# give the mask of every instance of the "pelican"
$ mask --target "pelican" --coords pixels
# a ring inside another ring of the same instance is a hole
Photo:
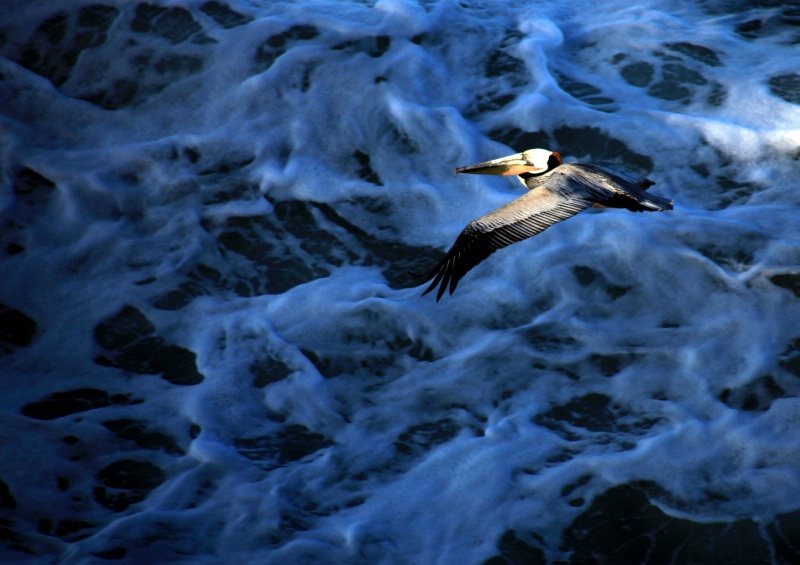
[[[527,193],[505,205],[471,222],[465,227],[443,259],[421,280],[420,285],[434,279],[422,295],[429,293],[438,285],[437,303],[447,289],[452,294],[463,276],[495,251],[540,233],[555,223],[565,220],[592,206],[623,208],[633,211],[661,211],[673,209],[673,201],[645,192],[654,182],[618,165],[611,164],[563,163],[561,153],[544,149],[531,149],[513,155],[469,166],[456,168],[454,173],[485,174],[515,176],[529,189]]]

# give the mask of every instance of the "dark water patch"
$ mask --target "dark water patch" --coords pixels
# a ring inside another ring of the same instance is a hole
[[[363,248],[363,258],[359,261],[353,261],[353,264],[367,266],[378,265],[389,286],[394,289],[405,288],[416,285],[413,277],[409,277],[408,272],[420,272],[420,267],[425,266],[430,269],[430,264],[435,262],[428,259],[431,255],[431,248],[410,245],[397,241],[393,241],[379,238],[358,227],[336,212],[333,206],[325,204],[318,204],[320,212],[335,225],[341,227],[349,234],[355,238],[359,246]],[[380,202],[361,200],[367,208]],[[393,206],[388,201],[382,200],[388,206]]]
[[[655,565],[674,563],[726,563],[732,565],[775,562],[773,556],[781,563],[792,563],[800,556],[800,537],[789,538],[781,531],[788,526],[789,532],[797,532],[800,513],[784,514],[765,528],[752,520],[742,520],[726,523],[701,523],[668,516],[650,501],[650,497],[663,492],[656,484],[647,482],[638,482],[614,487],[596,497],[588,509],[572,522],[564,533],[562,551],[570,553],[569,563],[595,563],[599,564],[640,563]]]
[[[304,25],[294,25],[284,32],[272,36],[267,40],[267,44],[273,47],[283,47],[287,42],[299,40],[304,41],[310,40],[316,38],[319,34],[319,29],[311,25]]]
[[[125,75],[108,73],[103,80],[79,80],[70,92],[75,98],[89,102],[108,110],[117,110],[140,103],[160,93],[168,87],[205,69],[205,58],[201,55],[191,55],[168,52],[156,57],[133,42],[125,45],[122,55],[128,59],[130,67]],[[87,67],[83,70],[82,79],[86,73],[91,74],[92,70]]]
[[[520,68],[526,67],[524,61],[510,54],[503,49],[498,49],[491,52],[485,63],[484,77],[492,79],[519,72]]]
[[[6,219],[4,229],[0,229],[0,237],[6,241],[9,255],[19,253],[25,250],[23,243],[27,235],[26,231],[28,227],[40,221],[46,211],[58,202],[56,197],[57,184],[40,173],[28,167],[24,167],[13,174],[13,200],[11,206],[7,207],[4,215]]]
[[[687,245],[726,270],[734,272],[742,272],[748,270],[756,263],[758,256],[767,244],[766,237],[757,232],[742,232],[740,237],[730,237],[725,240],[715,240],[710,238],[705,233],[684,234],[683,238]]]
[[[284,293],[296,286],[330,275],[334,268],[346,265],[365,266],[379,266],[391,288],[407,288],[416,282],[407,272],[423,272],[429,268],[435,253],[430,248],[416,247],[374,236],[351,222],[338,213],[334,205],[308,201],[284,200],[273,202],[274,212],[263,216],[229,217],[220,222],[204,221],[203,226],[218,240],[225,271],[224,280],[217,284],[242,296]],[[386,200],[355,199],[344,204],[346,209],[360,215],[380,216],[388,213],[377,209],[371,204],[382,202],[391,207],[391,203]],[[175,289],[174,299],[200,292],[196,285]],[[170,300],[158,301],[162,306],[174,301]]]
[[[594,283],[598,278],[602,276],[599,272],[589,267],[582,265],[577,265],[572,268],[572,274],[575,275],[575,280],[577,280],[579,285],[584,286],[588,286]]]
[[[777,561],[780,563],[800,563],[800,511],[780,515],[766,527],[767,534],[772,543]]]
[[[705,208],[712,210],[723,209],[735,205],[745,204],[755,194],[765,189],[764,186],[750,182],[737,180],[740,175],[737,163],[730,157],[704,140],[703,145],[708,147],[715,153],[714,157],[707,158],[702,162],[691,163],[690,168],[703,179],[698,188],[698,194],[703,200]],[[752,231],[749,235],[759,246],[763,246],[764,236]],[[732,249],[732,245],[718,242],[709,248],[721,248]],[[739,242],[744,249],[751,248],[747,244]],[[702,243],[698,243],[698,247],[702,247]]]
[[[26,556],[10,554],[16,559],[23,558],[18,561],[24,563],[24,559],[28,559],[28,556],[36,556],[40,553],[35,549],[35,544],[30,538],[30,534],[24,534],[19,531],[17,525],[11,520],[0,517],[0,540],[6,548],[14,552],[18,552]]]
[[[62,49],[60,45],[64,39],[68,28],[68,16],[64,14],[58,14],[47,19],[39,26],[18,55],[13,60],[22,66],[48,79],[56,86],[62,85],[69,77],[70,72],[77,59],[77,54],[71,49]]]
[[[391,45],[391,37],[384,35],[375,37],[375,44],[374,48],[367,52],[372,58],[379,58],[388,51]]]
[[[628,64],[620,69],[620,74],[624,80],[633,86],[640,87],[648,86],[653,80],[655,69],[650,63],[642,61]]]
[[[357,174],[361,179],[379,186],[383,186],[383,183],[377,173],[373,169],[371,165],[371,159],[369,154],[358,150],[353,153],[353,156],[357,161],[360,167]]]
[[[523,37],[517,30],[508,30],[503,39],[493,45],[487,45],[486,51],[486,57],[483,62],[485,85],[474,91],[473,96],[475,101],[470,109],[470,113],[478,115],[499,110],[511,103],[515,98],[513,91],[529,82],[531,78],[524,61],[513,54],[513,50]],[[480,64],[480,60],[476,60],[476,64]]]
[[[42,534],[59,538],[65,541],[74,542],[87,538],[95,532],[96,528],[95,524],[81,520],[73,519],[67,519],[61,520],[54,524],[50,519],[44,519],[40,521],[38,531]]]
[[[258,74],[265,71],[270,68],[276,59],[282,55],[295,43],[301,41],[307,41],[315,38],[319,35],[319,31],[316,27],[309,25],[295,25],[280,33],[272,35],[265,40],[257,47],[253,57],[253,74]]]
[[[140,339],[155,333],[155,326],[135,307],[129,305],[125,306],[113,316],[108,318],[97,325],[95,329],[95,339],[98,344],[106,349],[117,350],[130,346]]]
[[[106,545],[107,549],[95,550],[91,555],[98,557],[92,560],[82,556],[81,562],[96,563],[120,561],[126,564],[151,564],[171,562],[198,563],[207,561],[207,556],[214,555],[217,549],[214,544],[222,527],[219,520],[215,520],[211,529],[202,527],[196,519],[176,513],[178,517],[170,516],[161,518],[148,516],[149,520],[141,520],[136,529],[124,529],[102,539],[100,544],[93,545],[94,549]]]
[[[572,449],[563,449],[547,459],[546,462],[549,466],[555,465],[573,460],[578,454],[579,456],[580,451]]]
[[[142,339],[134,345],[118,354],[110,356],[100,356],[95,359],[98,364],[141,374],[160,374],[163,379],[175,385],[188,386],[200,384],[203,380],[203,375],[197,370],[195,353],[179,346],[167,344],[159,337]]]
[[[747,411],[764,411],[768,410],[776,399],[785,397],[787,393],[785,389],[779,385],[775,378],[771,375],[765,375],[746,384],[735,388],[724,388],[719,397],[721,401],[731,408]]]
[[[584,396],[574,398],[565,404],[554,407],[547,412],[536,416],[533,421],[537,424],[551,430],[570,441],[576,441],[587,436],[587,432],[609,434],[608,441],[619,442],[618,434],[623,434],[636,436],[644,434],[660,421],[660,419],[635,414],[619,404],[612,402],[611,398],[603,394],[591,393]],[[620,443],[625,450],[634,447],[629,442],[624,441]]]
[[[424,423],[411,426],[397,437],[394,443],[395,448],[401,453],[405,455],[410,455],[419,456],[439,445],[445,443],[455,437],[460,430],[460,426],[450,418],[444,418],[436,421]]]
[[[205,176],[218,174],[225,175],[244,169],[256,160],[254,155],[230,155],[220,159],[217,163],[210,164],[199,171],[198,175]],[[254,185],[242,185],[251,187]]]
[[[9,353],[16,347],[25,347],[30,346],[33,340],[36,335],[38,326],[35,320],[19,310],[0,303],[0,354],[5,353]]]
[[[717,52],[710,48],[700,45],[694,44],[687,42],[677,42],[673,43],[667,43],[663,45],[668,49],[686,55],[706,65],[716,67],[720,66],[721,62]]]
[[[203,375],[197,370],[195,353],[177,345],[167,343],[164,339],[155,335],[155,326],[134,306],[126,305],[114,315],[102,321],[95,327],[94,335],[96,343],[108,352],[96,357],[95,361],[100,365],[112,367],[139,374],[160,374],[162,378],[175,385],[196,385],[203,381]]]
[[[323,377],[330,378],[342,376],[364,375],[372,378],[397,376],[409,363],[421,361],[430,362],[436,359],[435,353],[426,343],[425,334],[410,336],[408,330],[392,311],[383,311],[380,306],[374,303],[362,305],[344,315],[340,315],[336,335],[311,335],[304,336],[307,343],[300,342],[301,351],[317,369]],[[372,380],[375,385],[384,380]]]
[[[305,426],[296,424],[283,427],[276,434],[251,438],[243,438],[235,439],[233,443],[239,453],[248,459],[256,462],[268,469],[277,468],[291,462],[298,461],[320,450],[331,446],[334,442],[325,436],[310,430]]]
[[[386,341],[386,345],[389,350],[398,353],[404,353],[418,361],[433,362],[437,358],[432,350],[421,340],[417,339],[413,339],[409,336],[398,332],[391,340]]]
[[[596,86],[588,83],[579,81],[564,74],[556,71],[554,75],[560,87],[571,96],[588,104],[598,107],[607,111],[609,110],[608,105],[614,103],[613,99],[602,95],[602,90]]]
[[[188,161],[195,164],[199,161],[202,156],[202,152],[198,148],[190,146],[187,146],[182,148],[180,152]]]
[[[537,371],[551,371],[576,381],[589,376],[596,376],[613,377],[636,362],[640,357],[634,353],[592,353],[584,358],[574,361],[565,362],[544,358],[535,359],[532,363],[532,367]],[[545,353],[559,353],[563,350],[555,349],[548,350],[541,348],[537,350]]]
[[[14,194],[19,197],[34,198],[48,197],[56,187],[56,183],[31,168],[26,167],[17,172],[14,184]]]
[[[511,93],[502,94],[495,91],[489,91],[485,92],[480,92],[476,94],[476,113],[486,113],[500,110],[515,100],[515,95]]]
[[[107,31],[113,23],[119,14],[118,8],[111,6],[100,4],[91,4],[81,8],[78,13],[78,26],[85,28]]]
[[[139,3],[136,8],[135,15],[130,25],[131,30],[137,33],[149,34],[165,39],[174,45],[181,44],[203,29],[190,12],[183,8],[175,7],[170,8],[147,3]]]
[[[177,7],[166,7],[141,2],[135,9],[122,12],[115,7],[98,4],[88,5],[49,17],[32,32],[21,27],[10,31],[12,40],[0,48],[0,54],[47,79],[67,96],[86,101],[108,110],[116,110],[139,103],[205,68],[205,59],[200,47],[193,50],[186,45],[214,42],[202,29],[188,10]],[[137,39],[137,35],[142,33],[162,38],[168,43],[157,57],[148,44]],[[114,48],[115,65],[109,65],[110,47]],[[180,45],[180,53],[174,48]]]
[[[771,77],[767,83],[771,92],[776,96],[790,103],[800,105],[800,73],[794,73],[792,74],[780,75]]]
[[[0,510],[6,509],[7,510],[13,510],[17,507],[17,503],[11,492],[9,487],[4,481],[0,480]]]
[[[611,399],[604,394],[593,393],[582,397],[576,398],[562,406],[556,406],[546,413],[536,417],[536,423],[550,429],[557,430],[561,429],[564,422],[572,425],[592,431],[610,431],[614,429],[616,419],[611,404]]]
[[[762,13],[761,17],[750,19],[741,23],[736,26],[736,33],[749,40],[777,40],[778,44],[793,45],[800,43],[800,35],[797,30],[800,25],[800,13],[794,2],[773,2],[768,7],[781,9]],[[752,3],[743,3],[747,9],[752,8]]]
[[[598,271],[587,266],[582,265],[578,265],[573,268],[573,273],[579,285],[583,287],[597,287],[602,289],[611,300],[615,300],[625,295],[631,290],[630,286],[619,285],[609,281],[605,275]]]
[[[190,280],[179,284],[177,288],[155,297],[151,302],[154,307],[161,310],[178,310],[186,306],[199,296],[207,294],[204,286],[200,283]]]
[[[580,346],[577,340],[555,324],[539,324],[541,325],[527,327],[517,330],[517,334],[536,351],[545,352],[561,352],[575,349]]]
[[[698,72],[678,63],[668,63],[663,65],[662,70],[662,76],[665,82],[672,84],[682,84],[705,85],[709,82]]]
[[[220,2],[210,1],[205,3],[200,7],[200,11],[204,13],[213,19],[221,26],[226,29],[232,29],[252,22],[253,18],[242,14],[234,10],[227,5]]]
[[[586,485],[591,481],[592,477],[591,475],[584,475],[572,483],[564,486],[561,490],[561,496],[566,497],[570,496],[578,489]]]
[[[740,23],[736,27],[736,32],[743,37],[750,39],[755,39],[762,35],[761,31],[765,22],[759,18]]]
[[[18,254],[24,252],[26,248],[25,248],[23,244],[14,241],[8,243],[6,247],[6,252],[9,256]]]
[[[110,420],[101,423],[104,427],[115,434],[119,438],[132,441],[141,448],[151,450],[161,450],[168,454],[177,456],[184,455],[185,452],[174,438],[164,433],[150,430],[148,428],[148,423],[127,418],[126,419]]]
[[[796,376],[800,377],[800,337],[790,342],[785,350],[784,350],[779,357],[779,364],[781,368]]]
[[[652,86],[648,90],[648,94],[653,97],[668,101],[687,100],[691,94],[691,90],[688,88],[675,81],[666,81],[662,80]]]
[[[777,286],[790,290],[796,296],[800,297],[800,273],[778,273],[768,277],[768,280]]]
[[[128,554],[127,550],[122,547],[116,547],[110,549],[96,552],[92,553],[93,556],[101,559],[108,560],[117,560],[124,559]]]
[[[77,98],[96,105],[107,110],[117,110],[125,107],[131,105],[134,101],[139,91],[139,86],[133,81],[125,79],[117,79],[103,89],[78,95]]]
[[[144,489],[151,490],[163,483],[166,478],[164,471],[156,465],[148,461],[122,460],[110,464],[99,472],[98,476],[99,482],[110,488],[119,489]]]
[[[500,539],[497,545],[498,555],[495,556],[483,562],[482,565],[545,565],[549,562],[542,547],[546,547],[541,538],[532,532],[528,537],[534,538],[526,540],[516,531],[511,529],[506,531]]]
[[[594,353],[588,357],[589,364],[597,370],[604,376],[611,377],[617,374],[630,365],[638,358],[632,354],[602,354]]]
[[[718,175],[712,179],[712,181],[704,186],[704,192],[707,198],[706,207],[711,210],[717,210],[744,203],[754,194],[762,190],[762,187],[753,183],[739,181],[731,176],[723,175]]]
[[[182,282],[175,288],[157,296],[152,299],[153,306],[161,310],[179,310],[187,305],[198,296],[212,295],[218,289],[233,291],[234,283],[228,280],[218,269],[203,264],[199,264],[187,274],[188,280]]]
[[[711,83],[711,89],[707,96],[706,101],[710,106],[719,107],[723,105],[727,98],[728,93],[724,86],[715,81]]]
[[[22,409],[22,414],[28,417],[41,420],[51,420],[65,416],[114,405],[126,405],[137,404],[142,401],[133,399],[127,394],[110,394],[103,390],[88,388],[53,393],[41,400],[25,405]]]
[[[68,16],[65,14],[58,14],[47,19],[38,27],[36,31],[42,34],[46,39],[48,43],[55,45],[60,44],[65,38],[68,27]]]
[[[250,371],[253,376],[253,386],[257,388],[263,388],[273,383],[278,382],[286,378],[295,371],[282,360],[272,356],[268,356],[263,359],[255,360],[250,366]]]
[[[511,93],[499,94],[492,91],[488,92],[481,92],[476,95],[477,105],[477,111],[480,113],[496,111],[503,108],[515,100],[515,95]]]
[[[370,37],[357,40],[350,40],[338,43],[332,46],[331,49],[337,51],[343,51],[349,54],[364,53],[373,58],[379,58],[385,54],[391,47],[391,36],[381,35],[380,36]]]
[[[368,374],[377,377],[383,377],[395,366],[397,356],[387,351],[365,352],[356,355],[342,351],[315,351],[308,348],[301,348],[301,352],[316,368],[323,377],[330,378],[346,375]]]
[[[46,78],[57,87],[63,85],[70,77],[83,51],[99,47],[106,43],[108,30],[119,15],[118,8],[98,4],[83,7],[75,13],[60,13],[49,17],[21,42],[21,47],[14,49],[12,44],[0,46],[4,55],[29,70]],[[15,29],[15,36],[25,34],[25,29]]]
[[[195,56],[179,55],[172,54],[164,56],[155,61],[153,67],[158,74],[164,76],[170,76],[173,80],[199,72],[203,68],[204,64],[203,59]]]
[[[98,484],[93,490],[95,501],[115,512],[122,512],[131,506],[146,499],[150,492],[162,484],[168,477],[163,469],[149,461],[133,460],[126,459],[112,463],[100,471],[97,476]]]
[[[258,217],[228,217],[222,225],[206,227],[214,232],[222,252],[230,261],[227,266],[232,275],[231,280],[232,289],[241,296],[255,296],[265,294],[281,294],[297,286],[328,275],[332,272],[326,263],[332,263],[335,267],[344,264],[344,259],[338,257],[340,249],[336,247],[337,241],[318,228],[308,206],[299,202],[277,203],[275,214]],[[314,255],[323,255],[328,261],[315,260]],[[298,239],[290,230],[302,233]]]
[[[710,48],[686,42],[675,42],[663,44],[667,51],[657,50],[651,54],[662,62],[656,65],[643,61],[628,62],[626,54],[618,54],[611,59],[612,64],[621,66],[619,70],[620,76],[630,85],[641,88],[648,88],[647,92],[651,96],[684,105],[696,100],[703,100],[711,106],[720,106],[727,96],[727,91],[722,84],[706,76],[704,72],[711,72],[711,68],[721,66],[721,61],[717,52]]]

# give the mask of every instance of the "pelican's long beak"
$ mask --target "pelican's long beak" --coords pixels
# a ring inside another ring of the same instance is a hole
[[[514,176],[526,173],[531,173],[535,174],[545,172],[546,169],[536,166],[528,161],[523,153],[519,153],[510,156],[504,157],[473,165],[456,168],[454,173],[485,174],[509,176]]]

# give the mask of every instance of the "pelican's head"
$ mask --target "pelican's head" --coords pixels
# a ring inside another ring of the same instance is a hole
[[[521,176],[523,180],[530,175],[541,175],[562,164],[562,158],[560,153],[542,149],[530,149],[523,152],[509,156],[469,166],[456,168],[455,173],[486,174],[510,176],[514,175]]]

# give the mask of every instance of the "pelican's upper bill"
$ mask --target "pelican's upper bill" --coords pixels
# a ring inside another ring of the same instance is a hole
[[[455,169],[455,173],[488,174],[510,176],[517,176],[527,174],[541,174],[561,164],[561,157],[560,153],[542,149],[531,149],[523,152],[505,157]]]

